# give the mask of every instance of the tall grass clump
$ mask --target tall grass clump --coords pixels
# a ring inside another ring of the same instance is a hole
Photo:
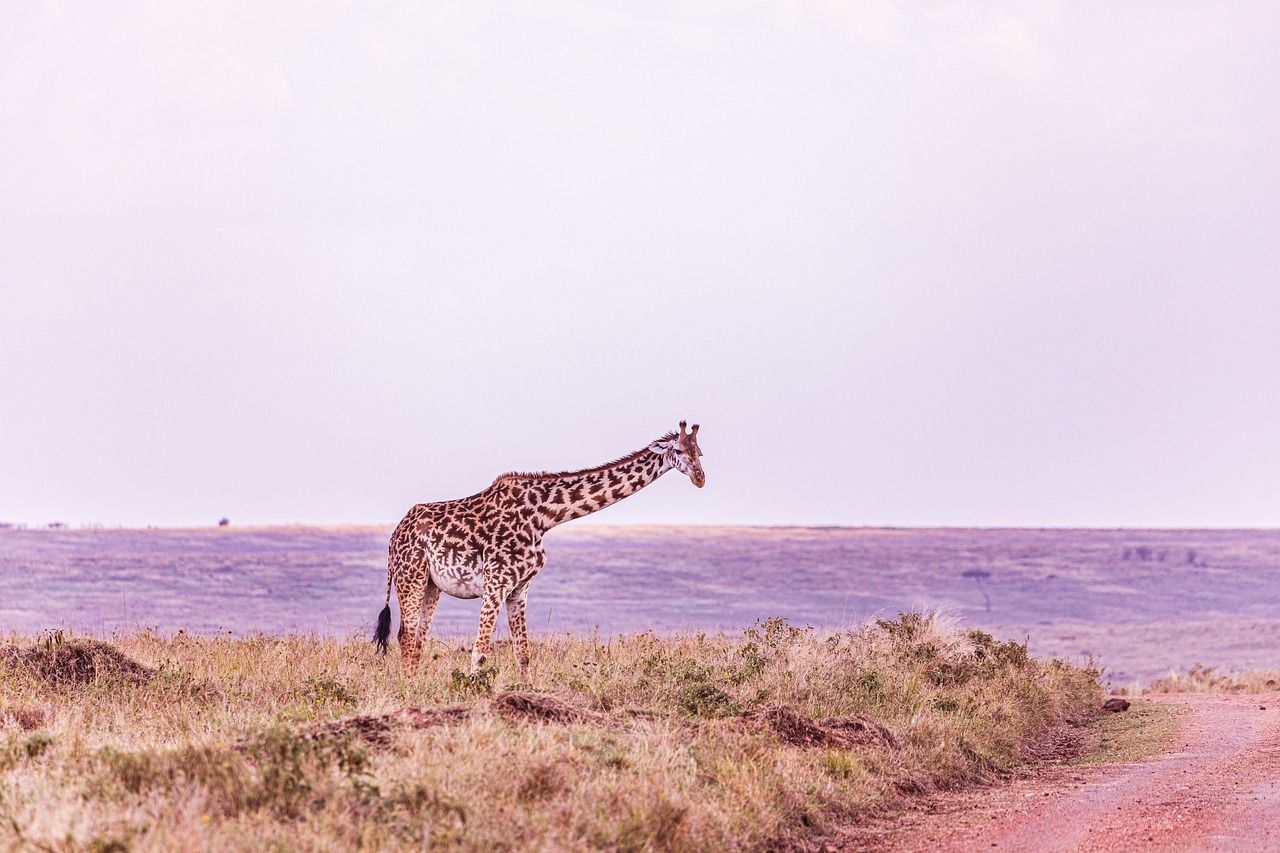
[[[468,652],[434,642],[415,678],[403,678],[396,654],[380,657],[363,637],[197,637],[144,631],[105,639],[55,635],[19,639],[0,651],[0,846],[8,848],[125,850],[423,850],[771,850],[809,843],[844,824],[893,808],[911,795],[986,781],[1027,762],[1060,727],[1085,721],[1101,702],[1098,671],[1030,658],[1025,645],[960,627],[937,614],[906,613],[849,631],[823,634],[773,617],[733,635],[550,636],[534,642],[534,683],[522,683],[509,646],[499,645],[492,668],[467,677]]]

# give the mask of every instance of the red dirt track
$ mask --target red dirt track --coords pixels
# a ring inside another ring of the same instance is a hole
[[[929,804],[924,814],[906,817],[898,826],[874,831],[853,849],[921,851],[1118,851],[1280,851],[1280,693],[1261,695],[1188,694],[1146,697],[1153,702],[1178,706],[1180,727],[1171,751],[1130,763],[1056,768],[997,788],[940,797]]]

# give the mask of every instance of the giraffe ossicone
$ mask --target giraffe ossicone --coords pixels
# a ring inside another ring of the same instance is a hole
[[[597,511],[637,492],[672,469],[685,474],[699,489],[706,484],[697,441],[698,425],[680,421],[679,432],[672,432],[613,462],[580,471],[553,473],[506,473],[476,495],[455,500],[414,505],[399,523],[389,540],[387,601],[379,616],[374,641],[381,652],[387,652],[391,626],[390,596],[394,586],[402,616],[398,634],[403,671],[415,674],[440,595],[483,599],[470,671],[475,674],[488,658],[498,611],[505,603],[509,626],[522,676],[527,677],[530,660],[525,613],[529,584],[546,563],[541,537],[555,526]]]

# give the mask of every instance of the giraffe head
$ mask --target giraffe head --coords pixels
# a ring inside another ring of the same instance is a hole
[[[705,484],[705,477],[700,460],[701,454],[696,437],[700,425],[695,424],[688,431],[686,421],[680,421],[680,434],[671,434],[652,443],[649,448],[653,452],[664,457],[674,468],[687,476],[695,486],[702,488]]]

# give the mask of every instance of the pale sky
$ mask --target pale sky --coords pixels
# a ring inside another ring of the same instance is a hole
[[[1275,526],[1280,523],[1280,9],[1274,2],[587,2],[306,2],[7,3],[0,28],[0,522],[149,525],[396,522],[412,503],[470,495],[504,471],[584,468],[633,451],[685,419],[700,422],[708,486],[698,491],[677,473],[590,520],[612,523],[1098,526]]]

